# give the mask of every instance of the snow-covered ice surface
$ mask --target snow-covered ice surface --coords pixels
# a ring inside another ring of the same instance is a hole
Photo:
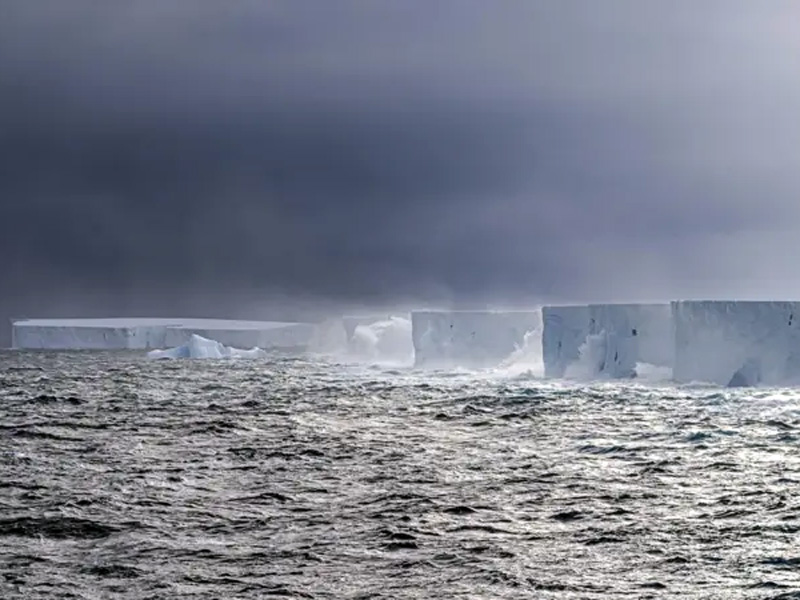
[[[722,301],[682,301],[671,304],[675,323],[675,358],[674,379],[680,382],[691,382],[695,381],[737,386],[795,384],[800,382],[800,302]]]
[[[263,358],[267,355],[265,351],[256,347],[251,349],[242,349],[226,346],[219,342],[204,338],[193,333],[187,342],[177,347],[162,350],[158,349],[148,352],[148,357],[152,359],[179,359],[183,358],[200,359],[254,358]]]
[[[20,352],[0,352],[0,599],[113,598],[128,600],[160,598],[479,599],[754,598],[790,598],[800,596],[797,562],[800,390],[785,388],[740,390],[714,386],[645,385],[632,381],[578,382],[542,380],[523,373],[414,370],[272,355],[260,361],[150,361],[141,353]]]
[[[412,331],[416,367],[437,369],[459,367],[469,369],[492,368],[499,366],[526,345],[526,334],[541,331],[541,311],[412,311]]]
[[[189,341],[192,335],[199,335],[230,346],[272,348],[306,348],[315,334],[315,325],[307,323],[210,319],[152,318],[110,318],[106,319],[41,319],[19,320],[12,323],[13,347],[20,349],[89,349],[93,350],[162,348],[184,344]]]
[[[637,368],[640,363],[662,367],[672,367],[674,352],[674,340],[671,308],[669,304],[597,304],[584,306],[547,306],[543,308],[544,329],[542,338],[545,372],[548,377],[574,376],[582,379],[605,378],[630,378],[638,375]]]

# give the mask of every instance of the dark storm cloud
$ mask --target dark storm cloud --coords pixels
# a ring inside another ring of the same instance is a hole
[[[701,294],[796,294],[800,289],[789,278],[797,249],[800,78],[800,14],[794,2],[379,2],[4,2],[0,8],[0,213],[5,230],[0,242],[5,310],[26,314],[91,306],[104,311],[239,311],[236,298],[252,301],[269,293],[346,302],[375,302],[393,300],[516,303],[548,299],[619,299]]]

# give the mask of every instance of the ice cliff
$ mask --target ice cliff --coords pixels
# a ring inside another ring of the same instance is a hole
[[[613,378],[631,378],[637,376],[638,365],[672,366],[673,358],[672,314],[669,304],[595,304],[582,306],[547,306],[543,308],[543,320],[542,351],[546,377]]]
[[[671,303],[675,329],[675,363],[673,377],[677,382],[705,382],[731,386],[770,385],[796,384],[800,382],[800,302],[762,301],[680,301]]]
[[[161,348],[180,345],[189,342],[192,335],[198,335],[230,346],[290,349],[303,349],[309,344],[315,332],[315,325],[308,323],[294,323],[263,321],[246,321],[211,319],[111,318],[107,319],[50,319],[20,320],[12,323],[13,348],[26,349],[105,350]]]

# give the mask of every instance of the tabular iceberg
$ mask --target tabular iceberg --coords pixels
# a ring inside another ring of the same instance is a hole
[[[211,319],[119,318],[104,319],[40,319],[15,321],[12,325],[12,347],[20,349],[77,349],[102,350],[163,348],[187,343],[194,334],[234,346],[257,346],[267,348],[305,348],[315,334],[314,324],[259,321],[246,321]]]
[[[149,319],[37,319],[12,322],[12,347],[19,349],[58,349],[67,350],[144,349],[164,346],[167,328],[178,324],[171,320]]]
[[[491,368],[499,365],[525,344],[525,334],[541,329],[541,315],[538,311],[426,311],[412,312],[412,333],[415,356],[415,366],[425,368],[448,368],[452,367],[475,368]]]
[[[546,377],[558,377],[573,376],[584,378],[606,377],[611,378],[628,378],[637,376],[637,366],[642,363],[660,366],[673,366],[672,312],[669,304],[596,304],[583,306],[548,306],[543,308],[544,329],[542,339]]]
[[[568,366],[578,361],[581,357],[581,347],[585,344],[590,332],[590,311],[589,306],[544,306],[542,310],[543,329],[542,336],[542,352],[545,376],[551,378],[560,378],[565,376]]]
[[[259,348],[254,348],[247,350],[228,347],[216,341],[204,338],[193,333],[186,343],[180,346],[164,350],[153,350],[148,353],[148,357],[154,359],[179,359],[183,358],[198,359],[260,358],[265,357],[267,353]]]
[[[732,386],[797,384],[800,380],[800,302],[758,301],[680,301],[672,303],[672,312],[675,325],[675,353],[674,380],[681,382],[704,382]]]

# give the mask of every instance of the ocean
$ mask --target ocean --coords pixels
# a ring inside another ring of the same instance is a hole
[[[660,383],[592,383],[542,380],[526,372],[434,372],[281,357],[248,361],[150,361],[135,353],[2,352],[0,366],[0,598],[150,599],[163,598],[302,598],[325,599],[464,598],[800,598],[800,389],[728,389]]]

